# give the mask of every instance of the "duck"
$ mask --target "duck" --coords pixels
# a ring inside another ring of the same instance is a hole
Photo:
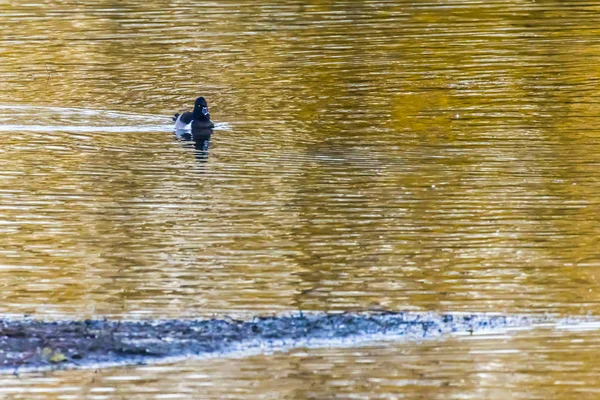
[[[194,108],[192,112],[187,111],[180,114],[175,114],[173,118],[175,125],[174,127],[176,131],[191,130],[193,140],[198,141],[204,141],[209,139],[214,125],[210,118],[209,108],[207,102],[203,96],[196,98],[194,105]]]

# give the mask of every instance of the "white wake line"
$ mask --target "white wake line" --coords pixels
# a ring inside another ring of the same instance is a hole
[[[168,117],[156,115],[146,114],[130,113],[117,111],[88,109],[84,108],[68,107],[52,107],[40,106],[18,105],[4,105],[0,104],[0,110],[20,110],[30,112],[33,110],[44,110],[49,112],[53,112],[61,114],[80,114],[90,116],[100,116],[104,115],[117,118],[122,117],[130,119],[149,120],[147,119],[163,120]]]
[[[38,132],[42,133],[57,132],[85,133],[104,132],[128,133],[151,132],[159,132],[172,131],[174,130],[173,125],[169,124],[161,125],[137,126],[71,126],[27,125],[0,125],[0,132]],[[226,123],[216,123],[214,130],[230,130],[230,126]]]

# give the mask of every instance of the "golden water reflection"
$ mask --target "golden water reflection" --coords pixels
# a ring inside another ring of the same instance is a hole
[[[592,3],[536,2],[469,3],[371,2],[240,2],[224,5],[146,1],[117,5],[112,2],[15,2],[2,6],[5,33],[1,48],[3,81],[0,93],[2,123],[26,125],[20,132],[2,132],[0,203],[2,218],[0,257],[4,287],[1,311],[56,316],[192,316],[228,313],[261,313],[292,309],[346,310],[372,308],[403,309],[582,312],[596,311],[595,268],[598,264],[597,116],[598,6]],[[166,116],[187,106],[199,92],[211,100],[213,117],[234,127],[216,135],[208,162],[200,165],[165,132],[137,134],[85,130],[122,124],[121,112]],[[26,112],[18,105],[113,110],[81,125],[79,114],[40,108]],[[46,126],[81,126],[81,131],[27,132],[28,123]]]
[[[223,3],[155,0],[121,1],[11,1],[0,5],[0,201],[0,312],[49,318],[76,317],[143,318],[270,314],[286,310],[362,310],[375,309],[579,314],[598,313],[599,219],[600,99],[600,7],[595,1],[522,1],[233,1]],[[188,107],[199,93],[209,99],[213,118],[232,127],[215,133],[208,160],[196,160],[192,150],[176,141],[168,130],[122,133],[109,129],[123,125],[168,123],[170,114]],[[43,132],[26,128],[30,125],[56,127]],[[108,110],[90,116],[84,110]]]

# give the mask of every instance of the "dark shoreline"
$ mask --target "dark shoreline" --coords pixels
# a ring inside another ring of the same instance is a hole
[[[15,373],[27,371],[146,364],[187,357],[212,357],[246,351],[280,350],[317,344],[321,347],[330,343],[372,340],[382,337],[416,340],[432,339],[447,334],[462,332],[466,334],[505,328],[524,327],[557,322],[549,317],[508,316],[485,314],[384,313],[345,313],[335,314],[317,313],[255,318],[248,321],[225,319],[196,320],[126,321],[97,320],[48,322],[31,319],[0,319],[0,373]]]

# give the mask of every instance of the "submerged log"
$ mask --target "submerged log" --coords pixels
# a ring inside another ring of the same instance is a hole
[[[218,357],[237,353],[241,355],[269,351],[284,350],[297,347],[317,347],[332,346],[384,339],[419,340],[430,339],[453,333],[471,333],[518,327],[527,327],[554,322],[548,317],[507,316],[484,314],[444,314],[426,313],[385,312],[381,313],[316,313],[266,317],[259,317],[245,321],[228,319],[116,321],[105,320],[63,321],[46,322],[32,319],[0,319],[0,372],[10,372],[65,368],[94,368],[108,366],[145,364],[179,359],[189,357]]]

